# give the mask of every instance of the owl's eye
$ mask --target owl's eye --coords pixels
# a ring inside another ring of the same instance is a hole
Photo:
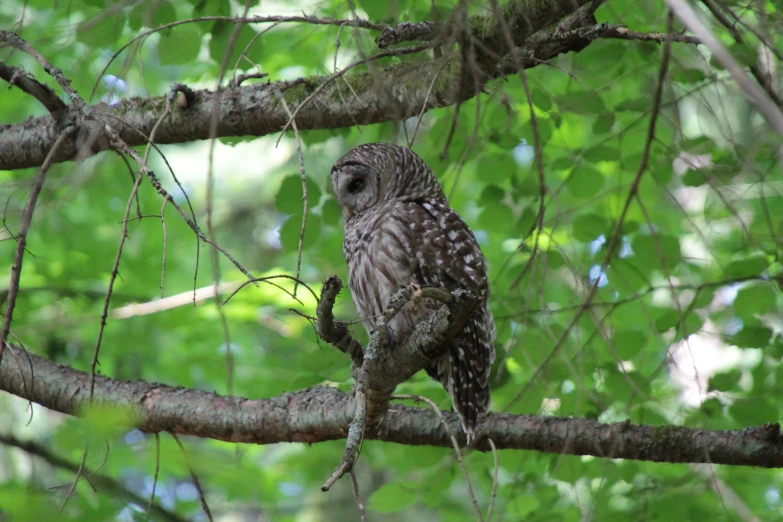
[[[359,192],[364,189],[365,185],[365,180],[361,178],[355,178],[350,181],[347,187],[348,192],[352,194]]]

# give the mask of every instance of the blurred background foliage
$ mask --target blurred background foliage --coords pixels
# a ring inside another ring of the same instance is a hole
[[[498,354],[491,378],[493,410],[733,430],[778,420],[783,401],[783,351],[780,286],[783,221],[780,140],[705,48],[675,43],[648,169],[622,228],[621,242],[605,273],[601,265],[644,149],[663,46],[651,42],[599,40],[577,54],[571,53],[527,72],[542,151],[547,195],[542,233],[534,233],[540,191],[529,106],[519,75],[493,82],[480,97],[462,104],[450,146],[443,149],[456,109],[447,107],[404,122],[301,133],[310,200],[300,276],[317,291],[323,278],[334,273],[346,280],[340,211],[329,186],[329,168],[348,148],[371,141],[406,143],[415,132],[414,148],[437,173],[452,204],[473,228],[490,263]],[[246,286],[224,305],[225,328],[212,296],[213,273],[209,251],[169,206],[161,223],[161,199],[145,181],[134,204],[99,360],[101,374],[120,379],[140,379],[255,398],[325,383],[350,391],[349,359],[317,340],[312,326],[288,308],[313,313],[315,299],[300,286],[295,300],[273,285]],[[34,218],[12,333],[27,349],[62,364],[89,371],[132,180],[125,162],[116,154],[104,153],[83,162],[55,165],[50,172]],[[0,6],[0,27],[13,29],[66,74],[84,97],[98,84],[91,103],[164,94],[174,82],[213,89],[233,25],[205,20],[165,29],[133,44],[100,76],[111,55],[143,30],[192,17],[241,14],[243,5],[222,1],[5,0]],[[511,451],[501,452],[494,520],[780,520],[782,475],[778,470],[660,464]],[[86,420],[65,417],[2,394],[0,414],[0,520],[144,520],[156,465],[156,437],[118,428],[110,415],[96,412]],[[359,520],[347,480],[325,495],[317,489],[342,456],[343,442],[251,446],[182,438],[216,520]],[[294,135],[222,138],[215,143],[213,220],[217,241],[257,275],[295,274],[302,213],[302,192]],[[371,520],[471,520],[475,517],[451,450],[365,442],[357,473]],[[267,72],[271,81],[331,73],[338,27],[278,24],[255,40],[262,26],[242,28],[227,73]],[[737,16],[744,42],[739,44],[711,17],[709,26],[744,64],[757,63],[780,85],[783,13],[778,2],[719,0]],[[205,520],[184,456],[170,436],[161,434],[156,503],[186,520]],[[209,142],[161,147],[205,227]],[[16,230],[35,170],[2,171],[4,281],[8,281]],[[666,31],[666,7],[658,0],[610,0],[597,11],[597,20],[655,33]],[[444,19],[458,2],[357,1],[357,13],[377,23]],[[250,14],[353,16],[344,1],[252,1]],[[0,103],[3,122],[14,123],[46,112],[38,103],[17,89],[3,90]],[[465,457],[480,506],[487,507],[492,490],[493,456],[472,452]],[[372,47],[374,34],[345,27],[341,34],[338,68]],[[398,387],[398,392],[426,395],[448,409],[446,393],[422,373]],[[80,481],[61,513],[74,473],[87,446],[86,467],[115,481],[113,488]],[[178,202],[186,203],[161,157],[153,153],[150,163]],[[229,292],[244,276],[221,257],[220,280]],[[30,58],[17,53],[11,60],[47,83],[53,83]],[[335,309],[342,319],[356,317],[347,291]],[[33,441],[48,452],[49,458],[16,447],[14,441]],[[472,13],[487,14],[491,2],[470,2]],[[584,307],[584,296],[598,278],[598,289],[592,303]]]

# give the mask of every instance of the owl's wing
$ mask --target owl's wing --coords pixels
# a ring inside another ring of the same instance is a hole
[[[475,293],[478,298],[487,299],[489,292],[486,268],[484,257],[472,232],[457,213],[444,202],[411,202],[407,204],[413,215],[412,244],[416,262],[412,272],[418,276],[420,284],[439,286],[448,290],[464,289]]]
[[[487,306],[490,291],[488,283],[486,262],[473,233],[457,213],[444,202],[429,201],[420,203],[410,203],[409,212],[416,218],[411,221],[413,249],[416,260],[411,272],[420,284],[439,286],[448,290],[464,289],[473,292],[481,300],[480,304],[461,332],[453,339],[447,352],[426,369],[428,375],[442,384],[451,395],[453,405],[459,416],[470,441],[474,435],[479,413],[485,412],[489,406],[490,394],[487,382],[491,363],[494,359],[494,345],[495,329],[493,320]],[[431,302],[428,306],[439,307],[440,303]]]

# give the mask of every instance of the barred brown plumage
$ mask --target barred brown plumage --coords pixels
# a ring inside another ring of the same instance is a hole
[[[490,394],[487,382],[491,363],[494,359],[495,326],[487,304],[490,294],[485,259],[471,230],[449,205],[438,181],[424,161],[409,149],[386,143],[372,143],[356,147],[338,160],[330,173],[334,190],[346,214],[344,252],[349,268],[349,283],[356,308],[368,331],[372,332],[390,296],[402,287],[412,283],[440,287],[450,291],[466,289],[478,296],[481,302],[464,328],[452,341],[446,352],[425,371],[440,382],[448,392],[470,442],[474,436],[479,415],[489,408]],[[424,298],[418,306],[406,308],[389,323],[393,341],[399,341],[412,331],[416,324],[439,307],[441,303]]]

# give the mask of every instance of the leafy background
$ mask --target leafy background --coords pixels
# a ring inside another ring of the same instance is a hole
[[[434,168],[453,206],[474,229],[490,264],[498,354],[491,379],[493,410],[733,430],[779,420],[783,384],[780,296],[782,218],[780,141],[705,49],[675,43],[648,167],[622,229],[621,243],[605,274],[599,270],[644,150],[662,47],[653,43],[600,39],[582,51],[528,71],[535,126],[519,75],[492,83],[485,94],[462,105],[451,144],[442,156],[455,108],[439,109],[409,121],[301,134],[310,203],[300,276],[315,288],[328,274],[348,278],[341,250],[341,217],[327,178],[332,163],[352,146],[373,141],[405,142],[415,133],[414,149]],[[192,303],[191,291],[214,283],[209,251],[174,212],[166,210],[165,277],[161,286],[164,241],[160,197],[144,182],[133,210],[100,355],[100,373],[119,379],[142,379],[248,397],[268,397],[322,383],[350,390],[348,358],[318,342],[311,324],[288,308],[312,313],[315,299],[300,287],[297,302],[272,285],[243,287],[223,308],[225,326],[211,297]],[[72,367],[89,370],[132,177],[120,156],[104,153],[83,162],[53,166],[36,210],[12,332],[27,349]],[[780,471],[732,467],[674,465],[509,451],[501,453],[494,520],[779,520],[783,512]],[[220,22],[192,23],[166,29],[130,46],[100,75],[112,54],[146,28],[196,16],[240,14],[242,6],[215,0],[125,2],[10,0],[0,5],[0,27],[17,29],[35,48],[65,72],[84,96],[97,84],[93,102],[165,93],[173,82],[214,89],[232,25]],[[317,489],[342,456],[343,442],[251,446],[184,438],[188,458],[218,520],[353,520],[359,518],[347,480],[325,495]],[[295,274],[303,205],[295,138],[291,133],[282,136],[223,138],[215,144],[214,224],[217,241],[257,275]],[[66,417],[3,394],[0,398],[0,434],[33,441],[77,467],[87,446],[86,465],[146,499],[156,465],[156,437],[118,428],[109,412],[94,412],[85,420]],[[365,442],[357,472],[372,520],[469,520],[475,517],[451,450]],[[60,513],[75,473],[8,444],[0,449],[0,520],[144,520],[146,505],[81,482]],[[256,39],[243,60],[238,56],[262,28],[245,26],[228,63],[240,72],[266,71],[272,81],[331,72],[337,28],[283,23]],[[188,520],[205,519],[184,456],[170,436],[161,435],[157,501]],[[162,148],[192,202],[200,222],[205,224],[208,141]],[[3,272],[7,281],[16,242],[12,241],[35,170],[0,171],[4,209]],[[626,25],[636,31],[663,32],[666,26],[666,8],[658,1],[612,0],[598,10],[597,20]],[[429,2],[359,2],[360,12],[375,22],[434,19]],[[350,17],[343,1],[264,2],[250,13]],[[775,2],[749,2],[768,14],[728,1],[751,27],[763,27],[771,44],[783,49],[783,18]],[[480,505],[487,506],[492,490],[493,456],[472,451],[464,457]],[[18,122],[46,111],[17,88],[0,95],[4,122]],[[420,373],[397,391],[425,395],[447,410],[449,402],[439,385]],[[345,28],[337,64],[347,64],[372,42],[371,35]],[[540,190],[535,161],[535,131],[541,142],[547,196],[543,230],[534,233]],[[147,315],[127,305],[154,302],[161,297],[182,296],[180,304]],[[751,37],[731,51],[746,63],[758,60],[759,42]],[[153,154],[152,166],[181,204],[185,200],[159,157]],[[242,273],[220,258],[220,282],[242,282]],[[28,56],[15,55],[12,61],[44,80],[45,74]],[[347,291],[335,309],[344,320],[356,316]],[[592,305],[582,306],[590,284],[600,278]],[[471,12],[486,13],[488,6],[475,1]],[[437,3],[443,17],[454,3]],[[726,45],[734,41],[715,25]]]

